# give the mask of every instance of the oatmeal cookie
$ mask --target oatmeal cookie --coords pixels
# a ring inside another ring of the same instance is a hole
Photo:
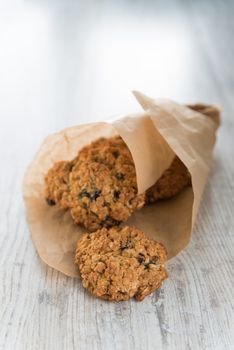
[[[189,172],[186,167],[180,159],[176,156],[172,162],[170,166],[162,175],[156,183],[150,188],[146,192],[146,204],[157,202],[155,201],[162,199],[167,199],[172,197],[179,193],[182,189],[190,185],[191,185],[191,177]]]
[[[88,230],[93,231],[99,228],[115,226],[128,219],[131,214],[137,209],[141,208],[144,204],[145,194],[138,195],[135,168],[131,154],[123,140],[119,137],[107,138],[102,138],[92,143],[81,150],[69,176],[69,187],[70,191],[69,195],[71,215],[75,223],[84,225]]]
[[[65,209],[69,207],[68,201],[69,189],[69,176],[71,169],[73,165],[72,162],[64,161],[56,162],[53,167],[49,170],[45,177],[45,197],[49,205],[53,205],[58,204],[61,208]]]
[[[94,295],[101,298],[114,301],[123,301],[128,299],[134,297],[139,301],[143,300],[146,296],[160,287],[162,281],[168,276],[165,268],[166,258],[166,250],[163,245],[153,240],[147,238],[144,233],[135,228],[126,226],[121,228],[103,228],[91,234],[85,233],[78,242],[76,251],[75,262],[79,269],[84,288],[86,288]]]

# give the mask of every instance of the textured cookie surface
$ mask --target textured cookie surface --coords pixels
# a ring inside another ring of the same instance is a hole
[[[95,230],[102,227],[108,227],[118,225],[122,222],[127,220],[134,210],[141,208],[144,204],[145,195],[137,195],[137,188],[135,168],[131,155],[126,145],[119,136],[108,139],[101,139],[84,148],[79,154],[78,159],[70,174],[70,178],[71,214],[75,222],[82,224],[90,230]]]
[[[72,162],[62,161],[54,164],[54,165],[48,172],[45,177],[45,197],[49,205],[59,204],[61,208],[65,209],[69,207],[68,203],[69,189],[69,175],[72,168]]]
[[[129,298],[134,297],[139,301],[143,300],[146,296],[160,287],[162,281],[168,276],[165,268],[166,256],[166,251],[163,245],[155,241],[148,239],[143,232],[131,227],[126,226],[122,228],[113,228],[109,229],[103,228],[91,234],[84,234],[78,242],[76,251],[75,262],[78,266],[81,275],[83,286],[96,296],[104,299],[116,301],[128,300]]]
[[[162,199],[167,199],[172,197],[179,193],[183,189],[191,184],[191,177],[186,167],[178,157],[175,157],[170,167],[166,170],[155,184],[151,188],[146,191],[146,204],[157,202],[155,201]]]
[[[144,204],[145,198],[145,194],[137,195],[137,186],[135,168],[131,154],[123,140],[119,137],[101,138],[82,149],[76,158],[71,162],[62,162],[56,163],[52,169],[50,169],[45,179],[46,185],[46,197],[53,202],[58,203],[61,208],[69,208],[73,219],[75,223],[84,225],[88,230],[93,231],[99,228],[115,226],[128,219],[131,214],[137,209],[141,208]]]

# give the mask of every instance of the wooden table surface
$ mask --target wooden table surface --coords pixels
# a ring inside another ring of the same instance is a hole
[[[234,349],[234,68],[234,1],[185,1],[121,0],[117,1],[97,0],[27,0],[0,0],[0,157],[1,161],[0,180],[0,349],[8,350],[45,349],[101,349],[166,349],[170,350],[197,349]],[[183,103],[201,101],[208,103],[218,103],[223,107],[222,124],[214,154],[214,163],[203,197],[190,245],[168,264],[169,277],[161,289],[140,303],[133,300],[121,303],[110,303],[93,298],[82,287],[80,282],[67,277],[44,265],[40,260],[33,245],[27,225],[21,191],[21,184],[25,168],[30,162],[45,136],[68,126],[89,121],[100,120],[116,114],[137,110],[138,106],[131,93],[134,88],[154,97],[168,97]]]

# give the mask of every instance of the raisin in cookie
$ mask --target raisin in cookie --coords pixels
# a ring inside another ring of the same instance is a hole
[[[126,226],[121,228],[110,228],[112,229],[103,228],[91,234],[84,234],[78,242],[76,251],[75,262],[79,269],[83,285],[86,288],[94,295],[101,298],[114,301],[122,301],[134,297],[139,301],[143,300],[146,296],[160,287],[162,281],[168,276],[165,268],[166,258],[166,250],[163,245],[153,240],[147,238],[144,233],[135,228]]]
[[[114,137],[109,139],[103,138],[98,140],[81,150],[77,158],[69,175],[69,191],[70,209],[71,215],[75,223],[84,225],[88,230],[93,231],[99,228],[115,226],[128,219],[131,214],[137,209],[141,208],[144,204],[145,198],[145,194],[138,195],[135,168],[131,154],[123,140],[119,137]]]
[[[155,201],[162,199],[167,199],[172,197],[179,193],[183,189],[191,184],[191,177],[189,172],[186,167],[178,157],[175,157],[169,168],[165,171],[156,183],[150,188],[146,192],[146,204],[157,202]]]

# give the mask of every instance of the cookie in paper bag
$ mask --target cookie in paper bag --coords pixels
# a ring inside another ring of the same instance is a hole
[[[145,194],[138,195],[135,168],[131,154],[123,140],[119,137],[112,138],[102,138],[83,148],[72,162],[62,162],[56,163],[52,169],[50,169],[45,178],[45,195],[49,204],[57,203],[62,208],[69,208],[72,217],[75,223],[81,224],[90,231],[103,227],[109,227],[118,225],[122,222],[126,221],[135,210],[141,208],[144,204]]]

